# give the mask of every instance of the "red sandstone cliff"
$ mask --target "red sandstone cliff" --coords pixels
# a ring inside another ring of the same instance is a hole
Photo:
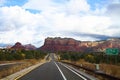
[[[87,51],[85,52],[94,51],[103,51],[107,48],[119,48],[120,50],[120,39],[117,39],[113,38],[115,39],[111,39],[104,41],[93,41],[95,42],[87,41],[78,41],[74,39],[70,38],[62,38],[59,37],[55,38],[47,38],[46,37],[45,42],[43,46],[39,48],[40,50],[53,52],[60,51],[75,51],[80,52],[78,51],[83,52]]]

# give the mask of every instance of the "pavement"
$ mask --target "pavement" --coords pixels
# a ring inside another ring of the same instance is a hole
[[[54,56],[54,53],[52,53],[48,56],[50,57],[50,61],[45,63],[40,63],[31,67],[28,68],[17,73],[7,77],[3,79],[0,80],[97,80],[96,78],[92,76],[78,70],[74,68],[73,67],[66,64],[59,62],[54,61],[56,60]]]
[[[17,79],[28,73],[34,69],[38,67],[43,64],[45,63],[40,63],[35,65],[34,65],[24,69],[20,71],[6,77],[1,79],[0,80],[19,80]]]
[[[62,63],[58,62],[55,61],[54,54],[52,53],[51,55],[50,53],[51,61],[44,64],[38,67],[27,74],[23,76],[16,80],[98,80],[92,76],[89,75],[79,71],[80,70],[77,70],[72,67]]]

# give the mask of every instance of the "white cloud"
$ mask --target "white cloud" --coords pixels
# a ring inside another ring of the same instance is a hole
[[[87,12],[89,11],[90,7],[86,0],[70,0],[67,4],[67,9],[70,13],[74,13]]]
[[[111,1],[113,4],[117,4],[120,3],[120,0],[111,0]]]
[[[0,34],[1,32],[0,39],[0,43],[14,43],[18,41],[24,43],[32,43],[37,45],[35,46],[41,46],[39,45],[44,43],[35,43],[41,41],[43,42],[44,38],[51,36],[54,37],[72,37],[76,39],[87,40],[96,40],[96,38],[92,37],[75,36],[68,34],[63,33],[65,32],[76,32],[81,33],[105,35],[112,36],[118,35],[120,29],[118,26],[117,30],[115,27],[113,30],[113,28],[116,23],[116,20],[119,20],[119,18],[115,19],[115,21],[111,19],[113,19],[114,18],[109,15],[108,16],[109,10],[109,8],[106,8],[104,7],[100,9],[98,7],[95,12],[91,10],[90,11],[90,6],[87,2],[86,0],[72,0],[66,1],[63,3],[59,3],[55,2],[52,0],[28,0],[28,2],[24,5],[21,7],[17,6],[5,7],[0,7],[0,16],[1,14],[0,21]],[[39,10],[42,12],[35,14],[31,13],[25,9],[32,9]],[[112,11],[115,13],[116,13],[114,10]],[[108,10],[107,12],[105,11]],[[117,22],[118,23],[119,23],[119,21]]]
[[[86,0],[71,0],[64,2],[66,3],[59,4],[55,2],[52,0],[43,0],[45,1],[41,0],[29,0],[28,3],[27,2],[24,6],[23,4],[23,8],[31,9],[35,9],[40,10],[44,12],[44,11],[47,12],[55,12],[56,14],[56,10],[58,12],[65,11],[67,13],[77,13],[77,14],[81,12],[82,10],[82,12],[86,12],[89,11],[90,5],[89,7],[89,3],[88,5]]]
[[[89,15],[91,16],[85,16],[71,15],[68,16],[64,14],[56,14],[54,15],[49,15],[51,16],[51,20],[50,20],[53,26],[50,27],[54,29],[51,30],[56,31],[56,30],[59,31],[75,31],[79,32],[92,33],[97,34],[95,33],[100,34],[106,34],[102,32],[105,31],[112,23],[109,17],[101,16],[95,16]]]
[[[120,33],[120,15],[119,17],[120,11],[120,0],[114,0],[111,4],[110,3],[106,9],[106,13],[108,13],[106,15],[110,17],[112,22],[112,25],[108,27],[110,28],[108,29],[107,32],[112,34],[109,35],[120,37],[119,35]]]
[[[24,6],[23,4],[23,8],[30,9],[32,9],[44,11],[54,11],[55,9],[55,7],[53,6],[55,6],[52,2],[52,0],[28,0],[28,4],[27,2]]]
[[[11,43],[16,43],[14,42],[19,41],[23,43],[28,43],[33,42],[34,39],[35,41],[35,35],[33,34],[37,34],[37,30],[38,32],[42,32],[42,30],[44,30],[45,25],[44,25],[45,23],[44,24],[45,21],[41,15],[33,14],[27,11],[25,11],[25,9],[20,8],[22,7],[15,6],[13,7],[4,7],[0,8],[0,16],[1,14],[0,22],[1,24],[2,22],[2,26],[0,23],[0,30],[2,32],[2,36],[1,34],[0,39],[1,37],[0,42]],[[44,27],[42,27],[42,23],[43,25]]]

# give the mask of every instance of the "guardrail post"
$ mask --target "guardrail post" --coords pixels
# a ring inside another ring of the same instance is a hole
[[[82,64],[79,65],[82,67]]]
[[[96,68],[96,70],[99,70],[99,64],[95,64]]]

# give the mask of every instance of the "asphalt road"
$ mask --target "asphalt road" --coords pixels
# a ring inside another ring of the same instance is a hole
[[[25,75],[18,79],[19,80],[88,80],[88,79],[84,77],[75,71],[71,69],[67,66],[63,64],[56,62],[55,61],[53,55],[53,54],[50,55],[52,59],[51,61],[44,64],[33,70],[29,73]]]

